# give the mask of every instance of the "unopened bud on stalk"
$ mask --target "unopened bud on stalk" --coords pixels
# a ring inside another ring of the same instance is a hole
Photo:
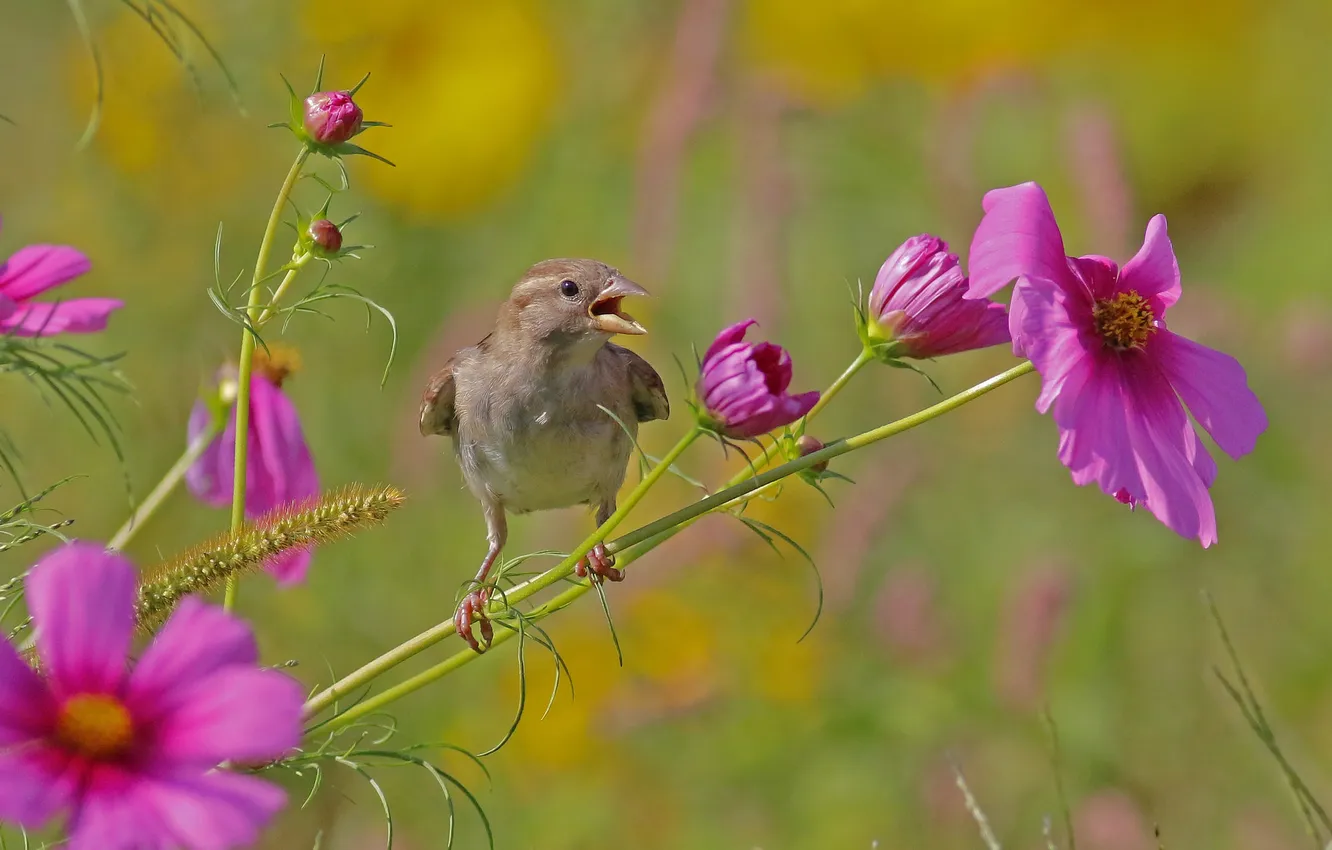
[[[799,456],[803,457],[816,452],[824,448],[826,444],[809,434],[805,434],[796,439],[796,446]],[[809,468],[816,473],[822,473],[826,471],[828,467],[828,461],[822,461]]]
[[[336,145],[347,141],[362,130],[363,112],[347,92],[335,91],[314,93],[305,99],[303,127],[310,138],[322,145]]]
[[[343,243],[343,237],[338,227],[331,220],[320,218],[311,222],[308,229],[310,237],[316,247],[315,254],[336,255],[340,250]]]

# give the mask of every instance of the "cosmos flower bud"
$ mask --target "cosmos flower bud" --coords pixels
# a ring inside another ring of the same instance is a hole
[[[316,247],[316,254],[334,255],[339,252],[343,243],[343,238],[340,230],[333,222],[325,218],[320,218],[311,222],[308,229],[310,237]]]
[[[792,362],[789,354],[781,347],[771,343],[748,343],[743,341],[744,333],[757,321],[749,319],[723,329],[704,356],[697,388],[698,395],[706,410],[705,424],[728,437],[743,438],[755,437],[796,421],[805,415],[819,399],[817,390],[793,396],[787,392],[792,376]]]
[[[796,446],[799,456],[803,457],[823,449],[825,446],[823,442],[809,434],[805,434],[796,439]],[[810,468],[813,472],[820,473],[825,472],[828,467],[828,461],[823,461],[816,464]]]
[[[864,332],[867,343],[880,359],[912,358],[923,359],[1009,342],[1006,311],[1002,305],[985,300],[967,300],[968,282],[959,265],[958,257],[948,251],[947,243],[934,236],[923,234],[909,238],[889,256],[880,269],[870,294]]]
[[[304,110],[303,127],[310,138],[320,145],[336,145],[346,142],[362,130],[363,112],[347,92],[339,91],[315,92],[304,100]]]

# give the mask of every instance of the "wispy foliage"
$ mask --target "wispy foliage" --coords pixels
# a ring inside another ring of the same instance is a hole
[[[123,354],[104,356],[91,354],[60,340],[42,337],[21,337],[10,334],[0,336],[0,372],[18,374],[35,387],[49,404],[54,400],[68,409],[95,442],[106,441],[123,460],[118,422],[108,403],[109,396],[127,393],[131,387],[115,366]],[[5,452],[13,447],[0,446],[0,465],[13,471],[13,459]]]

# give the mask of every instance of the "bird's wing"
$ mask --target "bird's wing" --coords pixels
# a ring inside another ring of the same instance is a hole
[[[614,352],[625,365],[630,381],[632,402],[638,423],[644,422],[669,419],[670,406],[663,380],[651,365],[641,357],[628,349],[608,343],[606,347]]]
[[[425,436],[434,435],[451,435],[455,427],[455,408],[456,386],[454,370],[459,355],[453,355],[442,368],[432,375],[423,394],[420,410],[419,425],[421,434]]]

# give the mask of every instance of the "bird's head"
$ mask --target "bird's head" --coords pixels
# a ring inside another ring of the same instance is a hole
[[[622,308],[623,299],[628,296],[648,296],[647,291],[604,263],[587,259],[551,259],[533,265],[514,288],[502,314],[502,321],[516,327],[527,337],[565,346],[600,345],[615,334],[645,335],[646,329]]]

